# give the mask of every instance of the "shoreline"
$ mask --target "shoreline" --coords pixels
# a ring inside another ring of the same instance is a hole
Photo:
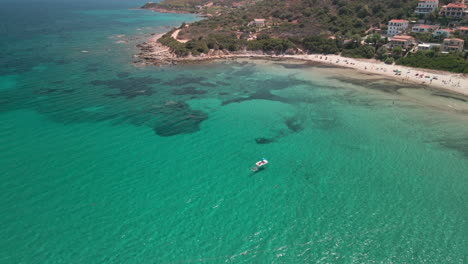
[[[153,12],[161,13],[174,14],[190,14],[195,15],[201,17],[209,17],[209,15],[205,13],[201,13],[185,11],[183,10],[176,10],[163,8],[159,8],[153,7],[155,8],[139,8],[139,9],[152,11]]]
[[[465,74],[448,72],[444,71],[418,68],[398,65],[389,65],[374,59],[363,59],[349,58],[338,55],[309,54],[289,55],[271,55],[260,52],[245,51],[241,52],[211,51],[207,54],[202,54],[198,56],[178,57],[171,52],[169,48],[156,41],[166,33],[155,35],[143,43],[136,46],[140,49],[140,53],[134,56],[139,60],[134,63],[139,66],[144,66],[153,65],[157,66],[166,65],[175,65],[181,63],[190,63],[204,61],[243,58],[249,58],[287,60],[297,60],[307,62],[314,62],[339,67],[354,69],[361,72],[382,75],[404,83],[413,83],[468,96],[468,76]],[[401,72],[398,76],[396,71]]]

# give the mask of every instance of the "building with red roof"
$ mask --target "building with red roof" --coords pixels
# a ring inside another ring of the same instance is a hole
[[[462,36],[467,37],[468,37],[468,27],[460,27],[456,30],[458,30]]]
[[[398,19],[393,19],[389,21],[388,26],[387,35],[390,36],[394,36],[398,34],[400,34],[406,31],[407,27],[408,29],[409,22],[408,20]]]
[[[444,5],[441,9],[440,14],[445,16],[448,17],[459,18],[463,18],[468,17],[468,6],[461,2],[456,2],[458,3],[449,3],[448,5]]]
[[[443,51],[452,52],[462,52],[464,48],[464,41],[463,39],[455,38],[445,38],[443,42]]]
[[[405,49],[407,49],[416,43],[415,38],[411,36],[403,35],[395,35],[390,41],[390,45],[392,48],[396,46],[400,46]]]
[[[438,26],[431,25],[427,25],[421,24],[420,25],[416,25],[412,27],[412,32],[419,33],[433,32],[434,30],[438,29]]]

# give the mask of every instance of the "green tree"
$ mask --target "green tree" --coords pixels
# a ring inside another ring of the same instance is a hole
[[[399,58],[403,55],[403,48],[401,46],[397,45],[398,46],[393,47],[392,52],[392,56],[395,60]]]
[[[379,34],[373,34],[366,37],[365,42],[376,47],[378,42],[381,41],[381,35]]]

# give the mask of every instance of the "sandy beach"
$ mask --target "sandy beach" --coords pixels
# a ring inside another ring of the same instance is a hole
[[[198,56],[178,57],[171,53],[168,47],[162,45],[157,41],[163,34],[153,35],[147,42],[138,45],[141,51],[136,57],[140,60],[135,63],[138,65],[153,65],[174,64],[188,62],[234,58],[261,58],[290,59],[315,62],[355,69],[362,72],[382,75],[399,80],[399,81],[420,84],[461,94],[468,96],[468,76],[465,74],[460,74],[443,71],[415,68],[397,65],[389,65],[374,59],[356,59],[344,57],[337,55],[309,54],[289,55],[271,55],[260,52],[255,52],[247,51],[230,53],[223,51],[213,51],[208,54],[202,54]]]
[[[389,65],[373,59],[358,59],[348,58],[337,55],[329,55],[312,54],[308,55],[291,55],[277,56],[280,57],[299,59],[309,61],[321,62],[327,64],[340,66],[355,69],[363,72],[382,75],[397,79],[402,82],[410,82],[425,85],[458,93],[468,95],[468,80],[467,75],[441,71],[426,69],[415,68],[398,65]]]

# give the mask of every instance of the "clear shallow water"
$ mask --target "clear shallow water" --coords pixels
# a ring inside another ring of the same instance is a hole
[[[168,15],[126,9],[141,4],[123,1],[111,6],[84,3],[78,6],[54,5],[55,13],[39,12],[35,27],[8,29],[8,38],[2,40],[0,107],[1,228],[0,259],[1,263],[222,263],[466,263],[467,213],[468,127],[466,98],[398,84],[379,77],[360,75],[347,70],[298,63],[239,60],[164,68],[136,68],[131,63],[135,44],[143,41],[148,35],[196,18],[192,16]],[[271,162],[266,170],[253,175],[248,169],[262,156]]]

